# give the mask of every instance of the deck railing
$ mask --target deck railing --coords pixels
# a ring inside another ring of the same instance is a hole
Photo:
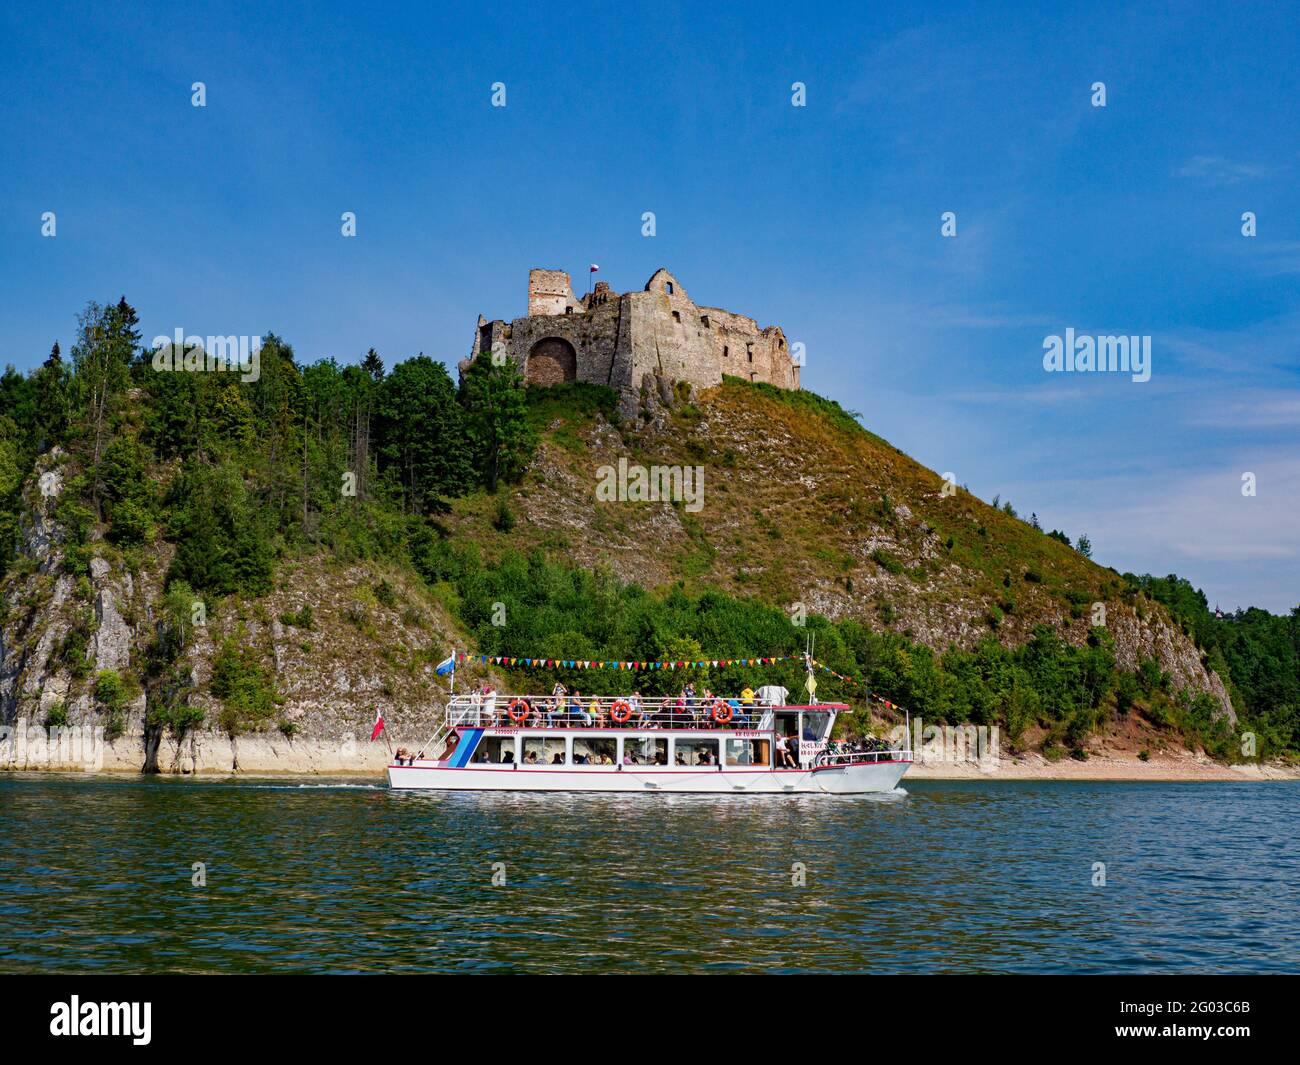
[[[578,707],[566,698],[560,702],[549,696],[484,695],[471,693],[451,697],[446,707],[447,723],[451,726],[541,728],[634,728],[662,730],[740,729],[769,730],[773,728],[773,707],[764,703],[727,699],[722,700],[731,710],[731,719],[721,723],[714,718],[714,707],[719,698],[698,696],[686,703],[678,697],[643,697],[639,701],[617,696],[583,697]],[[624,713],[620,703],[626,703],[631,713],[627,721],[618,722],[613,715]]]
[[[833,766],[863,764],[872,764],[880,762],[912,761],[912,751],[887,749],[871,751],[852,751],[832,753],[826,752],[819,753],[815,764]]]

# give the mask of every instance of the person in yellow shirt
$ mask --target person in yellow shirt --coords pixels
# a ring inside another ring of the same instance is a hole
[[[750,721],[750,713],[756,697],[756,694],[750,687],[746,686],[740,696],[740,700],[742,709],[738,717],[737,727],[748,728]]]

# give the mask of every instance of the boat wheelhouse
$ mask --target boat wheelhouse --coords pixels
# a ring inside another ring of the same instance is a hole
[[[829,741],[837,714],[850,710],[846,704],[777,705],[728,699],[697,700],[599,697],[577,703],[534,696],[500,696],[477,693],[450,697],[444,723],[424,750],[411,755],[400,748],[387,772],[393,789],[714,793],[821,793],[844,794],[893,791],[911,763],[912,753],[880,744],[850,746]]]

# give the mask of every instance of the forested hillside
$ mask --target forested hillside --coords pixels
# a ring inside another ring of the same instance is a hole
[[[514,365],[479,357],[456,382],[441,363],[422,354],[388,365],[372,349],[357,365],[301,364],[284,338],[265,337],[253,382],[236,373],[157,370],[126,300],[87,307],[66,357],[56,345],[37,371],[0,377],[0,511],[4,604],[0,697],[5,722],[103,722],[110,735],[142,745],[141,765],[166,769],[203,735],[270,738],[276,751],[339,731],[365,731],[378,705],[395,722],[422,727],[439,691],[431,667],[454,646],[485,654],[551,658],[708,660],[799,653],[812,633],[818,659],[847,680],[824,674],[818,695],[863,704],[864,691],[880,691],[932,722],[999,724],[1006,745],[1083,758],[1109,732],[1138,729],[1145,744],[1185,744],[1233,761],[1242,757],[1242,733],[1254,733],[1259,755],[1275,758],[1300,748],[1300,612],[1212,617],[1203,596],[1178,579],[1122,575],[1091,562],[1084,529],[1071,537],[949,485],[864,429],[833,401],[730,380],[705,394],[648,387],[636,423],[616,421],[614,393],[587,385],[528,391]],[[599,471],[620,461],[702,469],[701,503],[599,501]],[[550,686],[554,673],[590,691],[627,686],[626,675],[539,671],[502,680],[510,687]],[[751,667],[693,666],[685,673],[722,690],[754,678]],[[682,671],[642,674],[642,691],[681,685]],[[802,678],[776,665],[763,672],[797,690]]]

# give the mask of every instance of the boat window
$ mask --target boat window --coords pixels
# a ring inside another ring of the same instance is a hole
[[[717,766],[719,753],[719,741],[714,738],[685,739],[674,738],[674,764],[691,766],[702,765]]]
[[[623,744],[623,764],[640,765],[668,765],[668,746],[666,738],[646,737],[625,737],[621,740]]]
[[[768,766],[768,740],[755,740],[730,738],[724,741],[725,764],[731,766]]]
[[[814,711],[804,711],[803,716],[803,730],[802,739],[812,741],[819,741],[824,739],[829,726],[830,715],[826,712]]]
[[[613,738],[595,737],[575,737],[573,741],[573,764],[614,765],[617,757],[617,740]]]
[[[472,763],[500,763],[508,760],[504,757],[507,752],[511,755],[508,761],[514,761],[515,741],[513,736],[505,737],[483,737],[472,759]]]
[[[520,762],[525,765],[535,764],[540,765],[565,764],[565,741],[563,737],[539,736],[524,736]]]

